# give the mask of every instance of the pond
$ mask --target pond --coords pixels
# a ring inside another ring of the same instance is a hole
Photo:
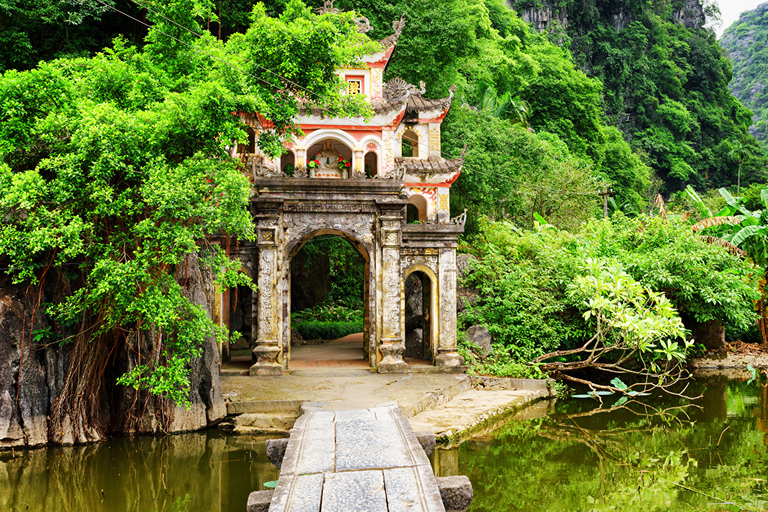
[[[453,448],[437,448],[431,458],[436,474],[443,476],[465,474],[472,480],[476,498],[469,512],[619,510],[706,510],[711,511],[768,509],[768,436],[768,389],[720,378],[699,382],[696,391],[704,394],[692,408],[683,400],[650,398],[607,411],[616,399],[609,396],[602,408],[592,400],[568,400],[555,403],[546,417],[521,421],[500,421],[492,430]],[[0,511],[216,512],[244,512],[248,494],[277,478],[278,472],[266,459],[265,437],[239,436],[217,431],[161,437],[119,438],[88,447],[55,447],[0,453]]]
[[[433,464],[438,475],[466,474],[473,483],[475,497],[470,512],[618,510],[622,511],[689,510],[728,511],[768,509],[768,389],[719,377],[697,383],[696,390],[704,395],[694,402],[702,408],[689,407],[683,399],[649,399],[606,411],[617,398],[607,397],[602,408],[593,400],[571,399],[557,403],[548,417],[523,421],[510,421],[484,436],[463,443],[456,448],[437,450],[433,457]]]

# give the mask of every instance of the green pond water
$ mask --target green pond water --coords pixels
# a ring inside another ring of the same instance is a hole
[[[604,412],[617,398],[608,397],[602,407],[591,400],[570,400],[538,405],[540,411],[549,407],[549,415],[541,418],[498,422],[488,431],[454,448],[438,448],[430,458],[438,476],[468,475],[476,492],[471,512],[491,511],[668,510],[768,510],[768,494],[765,480],[768,475],[768,389],[720,378],[697,384],[696,391],[704,393],[696,409],[683,400],[648,397],[641,403],[626,403],[622,409]],[[163,437],[119,438],[98,445],[0,452],[0,511],[136,511],[245,512],[248,493],[277,478],[278,472],[266,459],[265,437],[239,436],[213,431]]]

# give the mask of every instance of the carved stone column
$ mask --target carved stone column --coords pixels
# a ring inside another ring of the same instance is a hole
[[[446,248],[440,250],[439,264],[440,268],[439,277],[440,282],[439,299],[439,341],[438,354],[436,358],[436,365],[442,367],[454,367],[457,371],[464,368],[464,359],[458,354],[456,333],[457,325],[456,290],[457,269],[456,264],[456,248]]]
[[[401,283],[402,279],[400,266],[401,224],[401,210],[386,210],[382,209],[381,220],[382,224],[381,233],[382,257],[381,268],[382,312],[382,334],[379,347],[382,357],[378,364],[378,372],[383,373],[399,373],[408,371],[408,366],[403,360],[403,354],[405,349],[401,327],[402,306],[401,295]]]
[[[254,314],[252,336],[257,341],[252,352],[254,363],[250,369],[250,375],[282,375],[282,350],[279,343],[278,323],[279,299],[276,288],[278,265],[278,253],[276,219],[271,216],[263,216],[259,221],[260,225],[257,229],[259,257],[258,292],[254,294],[253,306]]]
[[[364,148],[355,148],[354,153],[354,171],[360,172],[364,171]]]

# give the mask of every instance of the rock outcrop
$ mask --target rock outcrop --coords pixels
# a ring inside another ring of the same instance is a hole
[[[68,373],[72,368],[72,343],[61,343],[52,333],[52,325],[39,306],[67,289],[61,287],[65,281],[56,276],[48,280],[49,286],[13,286],[5,275],[0,281],[0,448],[40,446],[46,444],[69,444],[96,441],[111,433],[128,434],[192,431],[220,422],[226,414],[219,377],[219,356],[217,344],[212,336],[204,341],[202,355],[190,361],[190,409],[176,406],[164,399],[114,384],[115,378],[137,364],[134,354],[123,343],[121,351],[104,370],[104,391],[98,395],[101,403],[92,403],[90,407],[98,408],[98,425],[82,425],[65,415],[60,421],[51,421],[51,413],[64,388]],[[176,277],[190,300],[210,312],[213,296],[212,276],[202,268],[196,255],[190,255],[184,265],[179,266]],[[151,351],[157,338],[143,333],[140,342],[142,350]],[[134,331],[127,336],[138,336]]]

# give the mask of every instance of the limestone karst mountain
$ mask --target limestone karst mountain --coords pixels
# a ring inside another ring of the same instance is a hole
[[[743,105],[752,111],[754,123],[750,128],[750,132],[764,145],[768,145],[768,2],[760,4],[755,10],[742,13],[739,19],[726,29],[720,41],[721,46],[727,50],[733,65],[733,79],[730,84],[730,89]]]

